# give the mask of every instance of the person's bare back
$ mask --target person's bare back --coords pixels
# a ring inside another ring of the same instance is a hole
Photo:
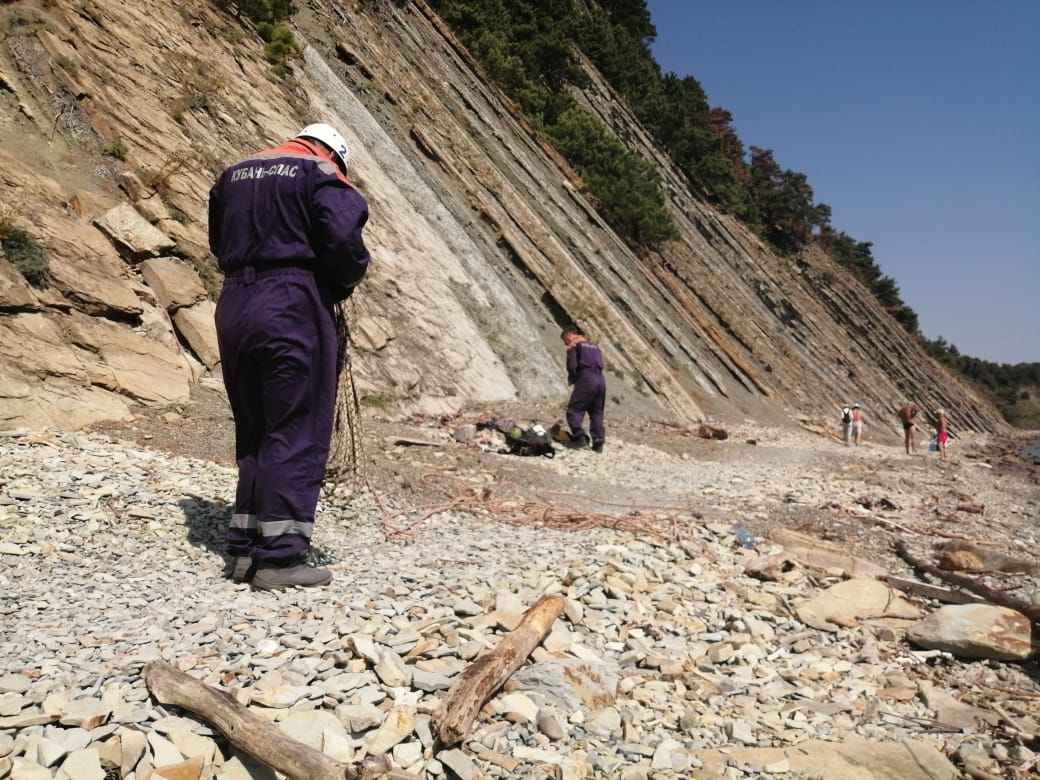
[[[855,404],[852,408],[850,413],[851,423],[851,431],[852,441],[854,445],[858,446],[862,435],[864,420],[864,415],[859,405]]]

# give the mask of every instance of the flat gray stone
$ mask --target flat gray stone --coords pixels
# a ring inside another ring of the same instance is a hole
[[[948,652],[959,658],[985,658],[1010,661],[1026,660],[1033,654],[1031,622],[1020,613],[1005,607],[986,604],[945,605],[907,629],[907,640],[920,647]]]

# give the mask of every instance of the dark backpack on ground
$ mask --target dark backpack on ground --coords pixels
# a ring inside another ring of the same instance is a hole
[[[478,424],[478,428],[497,430],[504,434],[509,454],[524,456],[542,456],[552,458],[555,454],[551,439],[550,434],[539,426],[528,428],[523,428],[512,421],[507,419],[498,419],[491,423]]]

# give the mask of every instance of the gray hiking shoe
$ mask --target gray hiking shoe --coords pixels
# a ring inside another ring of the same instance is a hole
[[[231,580],[236,583],[248,582],[252,579],[256,571],[256,567],[252,558],[247,556],[240,556],[235,558],[233,569],[230,576]]]
[[[276,562],[260,562],[255,575],[252,580],[254,588],[270,590],[282,589],[295,586],[306,587],[313,587],[326,585],[332,580],[332,574],[327,568],[310,567],[302,563],[298,563],[291,565],[280,565]]]

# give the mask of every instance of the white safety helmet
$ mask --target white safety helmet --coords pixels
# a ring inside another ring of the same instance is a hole
[[[297,138],[310,138],[321,142],[331,149],[340,160],[343,172],[346,173],[350,158],[348,146],[339,132],[329,125],[324,123],[315,123],[305,127],[297,134]]]

